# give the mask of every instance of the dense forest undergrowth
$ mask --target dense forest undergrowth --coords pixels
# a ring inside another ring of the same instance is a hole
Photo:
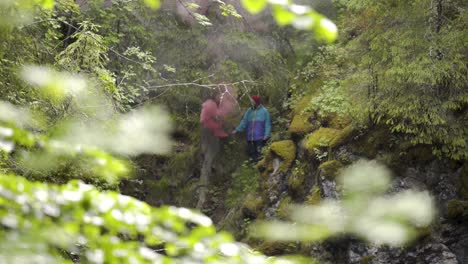
[[[457,0],[377,1],[360,0],[300,1],[299,6],[286,1],[225,1],[209,0],[187,1],[1,1],[0,5],[0,150],[0,206],[1,228],[0,259],[7,263],[50,263],[54,262],[115,263],[284,263],[266,256],[299,255],[296,263],[468,263],[468,155],[467,24],[466,2]],[[210,218],[179,207],[196,208],[202,164],[200,110],[207,93],[218,87],[226,87],[239,105],[222,123],[226,132],[232,131],[240,121],[252,95],[260,95],[272,118],[272,133],[257,164],[247,162],[245,135],[231,135],[221,141],[221,150],[214,163],[206,201],[200,211]],[[55,239],[47,238],[51,232],[63,234]],[[333,22],[337,25],[339,36],[335,39]],[[26,246],[11,246],[13,240]]]

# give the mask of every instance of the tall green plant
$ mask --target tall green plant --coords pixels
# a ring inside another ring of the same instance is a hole
[[[467,141],[468,131],[465,124],[467,119],[466,108],[468,100],[468,93],[466,89],[468,66],[466,60],[466,45],[464,45],[464,26],[466,19],[466,5],[458,1],[452,2],[419,0],[415,2],[393,2],[379,1],[375,4],[368,1],[337,1],[343,4],[342,27],[349,34],[343,38],[349,60],[355,61],[353,72],[345,78],[352,84],[350,89],[361,94],[359,103],[366,106],[371,122],[389,125],[393,132],[402,134],[415,144],[432,145],[434,154],[460,160],[466,159],[468,154]]]

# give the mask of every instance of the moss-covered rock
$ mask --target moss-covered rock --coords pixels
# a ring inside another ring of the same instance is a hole
[[[301,114],[310,104],[311,101],[313,97],[310,94],[309,96],[305,96],[300,100],[296,103],[293,109],[292,114],[295,115]]]
[[[292,205],[292,201],[291,197],[287,196],[283,198],[282,198],[280,202],[276,211],[276,216],[281,219],[286,219],[289,217],[290,213],[291,205]]]
[[[279,171],[286,172],[291,166],[295,158],[296,152],[296,147],[295,143],[291,140],[285,140],[283,141],[273,142],[270,147],[270,152],[280,157],[282,161],[282,163],[279,169]],[[268,160],[272,160],[273,156],[270,156]]]
[[[330,128],[324,128],[322,127],[307,136],[304,141],[304,148],[308,150],[309,152],[313,152],[315,148],[328,147],[330,146],[330,144],[335,137],[339,134],[339,130]]]
[[[261,195],[252,193],[249,193],[245,198],[243,202],[242,209],[243,213],[245,217],[253,219],[258,217],[262,212],[263,204],[264,206],[264,201]]]
[[[293,134],[298,135],[304,135],[311,132],[319,127],[320,125],[319,121],[315,119],[313,113],[308,112],[304,112],[294,116],[291,123],[289,127],[289,131]]]
[[[459,220],[468,221],[468,201],[454,200],[450,200],[447,205],[447,217],[454,220]]]
[[[297,252],[298,245],[296,243],[288,242],[276,242],[266,241],[255,247],[254,248],[259,251],[267,255],[271,256],[288,254],[292,253]]]
[[[289,193],[295,197],[300,197],[304,195],[305,189],[305,172],[303,166],[299,166],[295,168],[294,169],[290,176],[289,174],[288,181],[288,189]]]
[[[376,257],[372,256],[363,256],[360,260],[360,262],[358,263],[363,264],[367,264],[371,263],[371,261]]]
[[[319,166],[320,174],[328,178],[335,178],[338,173],[338,172],[343,166],[344,165],[340,162],[336,160],[331,160],[323,163]]]
[[[352,152],[372,159],[376,157],[379,151],[385,150],[389,148],[389,143],[392,139],[392,135],[390,130],[385,127],[377,127],[367,132],[367,134],[363,136],[358,140],[353,142]]]
[[[289,131],[293,134],[302,136],[306,134],[311,132],[316,129],[321,125],[315,116],[314,112],[303,111],[310,105],[310,103],[312,96],[306,96],[299,100],[295,106],[292,112],[292,120],[289,127]]]
[[[334,148],[340,145],[341,145],[347,141],[353,133],[354,131],[354,126],[350,125],[347,126],[337,132],[336,136],[332,139],[329,145],[330,145],[330,147]]]
[[[308,205],[315,205],[319,204],[321,200],[321,196],[320,189],[316,186],[314,186],[310,191],[305,200],[304,203]]]
[[[345,117],[340,115],[331,115],[326,118],[325,122],[327,125],[327,127],[338,129],[342,129],[350,125],[351,124],[351,120],[349,117]]]

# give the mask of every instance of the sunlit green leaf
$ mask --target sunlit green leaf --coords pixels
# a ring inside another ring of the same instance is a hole
[[[54,7],[55,1],[53,0],[37,0],[44,8],[51,9]]]
[[[335,41],[338,36],[338,30],[335,24],[330,20],[326,18],[320,18],[318,25],[314,27],[314,31],[316,34],[318,38],[322,39],[328,43]]]
[[[267,3],[267,0],[242,0],[242,3],[244,7],[248,11],[254,14],[258,13],[264,9]]]
[[[153,9],[158,9],[160,6],[160,0],[144,0],[144,3],[148,6]]]
[[[274,5],[273,8],[273,14],[277,22],[280,26],[288,25],[289,24],[297,17],[296,14],[295,14],[288,10],[283,6],[279,5]]]

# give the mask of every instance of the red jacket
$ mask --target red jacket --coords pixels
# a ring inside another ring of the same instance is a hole
[[[219,109],[217,104],[214,100],[210,99],[209,99],[203,103],[200,117],[200,121],[204,127],[210,130],[215,137],[223,138],[228,136],[228,135],[222,128],[221,115],[220,117]]]

